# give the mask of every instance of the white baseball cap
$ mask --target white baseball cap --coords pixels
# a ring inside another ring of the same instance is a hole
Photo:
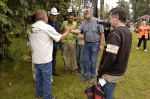
[[[58,15],[59,13],[56,8],[53,7],[51,10],[51,13],[49,10],[48,13],[54,15]]]

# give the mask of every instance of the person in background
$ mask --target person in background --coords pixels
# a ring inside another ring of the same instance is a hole
[[[107,37],[106,42],[106,47],[104,56],[102,56],[103,60],[102,58],[103,62],[100,65],[98,69],[96,71],[98,76],[103,78],[100,79],[104,79],[106,81],[105,85],[102,86],[102,89],[105,95],[105,99],[113,99],[113,95],[115,87],[116,87],[116,83],[117,83],[120,81],[126,70],[129,57],[131,49],[132,39],[132,35],[128,27],[125,26],[126,17],[127,17],[126,11],[124,8],[120,7],[116,7],[116,8],[111,9],[109,15],[109,21],[113,29]]]
[[[64,67],[64,73],[66,74],[69,70],[70,69],[70,72],[73,73],[74,73],[75,66],[74,68],[75,62],[75,50],[76,44],[75,46],[76,42],[76,35],[75,35],[71,33],[69,33],[69,35],[62,41],[62,45],[63,49],[62,47],[63,53]],[[60,29],[61,32],[64,32],[65,28],[70,27],[73,29],[76,29],[77,28],[77,24],[74,20],[75,14],[73,13],[69,13],[68,18],[68,20],[63,22]],[[69,55],[70,57],[70,65],[68,64],[69,62]],[[69,66],[70,66],[72,67],[69,68]],[[67,54],[70,53],[70,55]]]
[[[49,19],[48,24],[55,28],[55,30],[58,32],[56,33],[60,33],[60,24],[57,20],[57,15],[60,13],[58,13],[56,8],[52,8],[51,11],[52,12],[48,12],[50,15],[50,21]],[[56,71],[56,58],[59,47],[59,42],[53,41],[53,54],[52,67],[52,75],[57,76],[58,76],[58,75]]]
[[[34,64],[36,68],[36,98],[40,98],[40,97],[44,96],[44,99],[56,99],[56,97],[52,97],[51,93],[52,81],[52,58],[53,44],[53,40],[55,40],[57,42],[64,39],[69,33],[69,31],[71,30],[67,29],[64,34],[60,35],[62,34],[57,33],[57,31],[51,26],[46,23],[48,23],[48,19],[47,14],[45,10],[38,10],[36,13],[36,18],[35,16],[36,21],[33,25],[32,23],[32,31],[29,32],[29,39],[32,50],[33,50],[32,55],[32,61]]]
[[[130,19],[128,19],[125,25],[130,29]]]
[[[150,26],[150,21],[148,17],[146,20],[147,27],[148,26]]]
[[[141,16],[138,16],[137,23],[135,29],[136,32],[138,33],[139,32],[138,29],[142,21],[144,21],[139,17]]]
[[[150,26],[150,18],[147,18],[146,21],[147,26]],[[150,40],[150,30],[148,30],[148,39],[146,40]]]
[[[83,33],[79,33],[77,36],[77,46],[76,55],[76,59],[78,68],[77,71],[79,71],[75,74],[78,75],[76,76],[81,75],[83,68],[83,54],[84,40],[84,34]],[[78,17],[76,21],[77,21],[78,28],[84,20],[85,19],[80,17],[79,18]]]
[[[103,25],[104,27],[104,31],[105,43],[107,42],[107,38],[110,33],[111,29],[111,25],[109,23],[105,25]],[[103,63],[105,54],[106,54],[106,50],[107,46],[105,44],[104,48],[103,53],[101,58],[100,65]]]
[[[139,32],[138,37],[139,41],[137,47],[138,50],[143,40],[143,48],[144,52],[147,52],[146,45],[148,38],[148,30],[150,30],[150,27],[146,25],[146,21],[142,21],[142,22],[138,29],[139,29]]]
[[[81,24],[78,28],[79,29],[73,30],[70,31],[75,34],[79,34],[80,32],[84,34],[84,40],[85,44],[84,42],[83,55],[83,63],[84,73],[83,73],[81,78],[79,80],[80,82],[88,80],[88,74],[90,71],[90,79],[89,83],[94,83],[95,78],[96,74],[96,66],[98,55],[100,50],[103,50],[104,36],[104,29],[102,25],[101,24],[97,24],[97,21],[100,19],[95,18],[93,15],[94,12],[92,7],[88,6],[87,5],[85,12],[85,17],[87,19],[83,22]]]

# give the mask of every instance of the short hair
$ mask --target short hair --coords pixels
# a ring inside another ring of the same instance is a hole
[[[120,21],[125,23],[127,18],[127,14],[125,9],[122,7],[118,7],[111,9],[109,13],[109,14],[114,15],[118,15]]]
[[[36,13],[36,19],[35,17],[36,21],[41,20],[47,16],[47,14],[45,10],[38,10]]]
[[[87,6],[86,5],[86,9],[89,9],[87,8],[92,9],[90,10],[94,12],[93,7]]]
[[[75,18],[75,13],[74,12],[70,12],[69,14],[68,12],[68,16],[74,16]]]

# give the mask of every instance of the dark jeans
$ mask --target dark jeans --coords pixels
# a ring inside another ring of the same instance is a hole
[[[52,65],[52,72],[53,74],[56,73],[56,58],[59,47],[59,43],[54,43],[53,46],[53,54],[52,58],[53,56]]]
[[[76,59],[78,68],[78,73],[82,73],[83,65],[83,49],[84,45],[77,45],[76,55]]]
[[[146,40],[144,34],[141,39],[140,37],[139,40],[137,47],[141,47],[140,46],[143,40],[143,47],[145,51],[146,47],[147,39]]]

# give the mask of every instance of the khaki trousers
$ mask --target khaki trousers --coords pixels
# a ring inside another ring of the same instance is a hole
[[[64,68],[65,70],[69,70],[70,69],[70,71],[74,71],[75,67],[74,69],[75,61],[75,44],[62,44],[63,50],[63,56],[64,64]],[[70,55],[70,65],[69,62],[69,57]],[[70,53],[71,54],[69,54],[69,53]],[[70,66],[71,66],[72,67],[70,67]]]

